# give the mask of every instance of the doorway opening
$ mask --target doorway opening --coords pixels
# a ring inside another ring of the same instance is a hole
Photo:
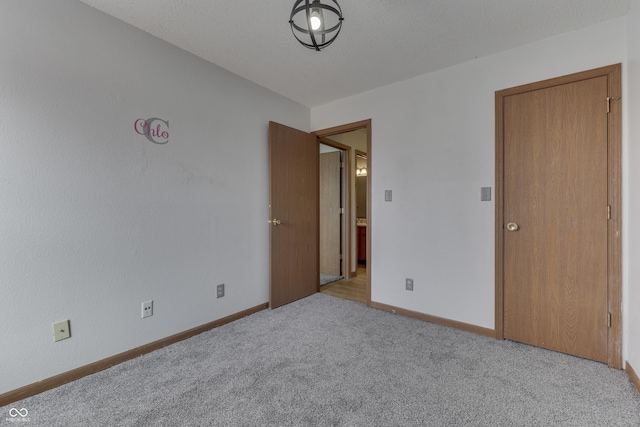
[[[327,294],[371,305],[371,202],[371,120],[354,123],[314,132],[317,137],[323,152],[339,152],[342,158],[341,199],[340,244],[331,243],[333,249],[329,258],[334,260],[335,269],[336,246],[341,249],[340,262],[342,279],[321,286],[320,291]],[[331,236],[325,236],[325,231],[335,237],[336,222],[334,217],[331,224],[323,227],[322,214],[323,209],[321,205],[320,248],[321,267],[323,263],[323,241],[332,242]],[[323,179],[321,171],[321,200],[323,200]],[[336,162],[333,160],[323,161],[321,153],[321,170],[324,163]],[[335,191],[331,192],[329,192],[336,201]],[[328,165],[327,170],[331,171],[333,167]]]

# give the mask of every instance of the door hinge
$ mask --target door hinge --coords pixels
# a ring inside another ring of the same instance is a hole
[[[341,215],[345,213],[345,208],[340,208],[340,213]]]
[[[607,324],[610,329],[612,321],[611,319],[612,319],[611,313],[608,313],[607,320]]]
[[[607,97],[607,113],[610,113],[610,104],[612,100],[614,101],[621,100],[621,97],[619,96],[615,97]]]
[[[611,207],[609,204],[607,207],[607,219],[610,220],[611,220]]]

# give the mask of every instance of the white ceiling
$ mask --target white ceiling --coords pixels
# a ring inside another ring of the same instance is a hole
[[[295,0],[80,0],[90,5],[245,78],[307,106],[312,107],[389,84],[597,23],[626,15],[631,0],[338,0],[344,15],[342,31],[334,43],[321,52],[306,49],[293,38],[288,21]]]

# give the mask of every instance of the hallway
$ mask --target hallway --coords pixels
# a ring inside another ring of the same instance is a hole
[[[357,276],[349,279],[344,279],[322,286],[320,292],[332,296],[350,300],[366,304],[366,276],[367,272],[365,264],[358,264],[357,269]]]

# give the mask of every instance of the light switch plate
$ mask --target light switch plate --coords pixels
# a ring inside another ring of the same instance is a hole
[[[53,329],[54,341],[56,342],[70,337],[70,329],[69,320],[65,320],[53,323]]]
[[[385,201],[388,202],[392,201],[392,190],[385,190]]]
[[[481,187],[481,201],[491,201],[491,187]]]

